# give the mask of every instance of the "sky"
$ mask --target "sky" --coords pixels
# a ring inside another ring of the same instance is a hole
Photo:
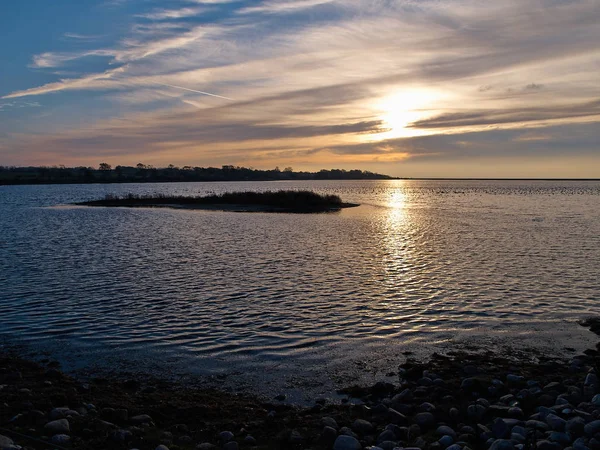
[[[101,161],[114,165],[203,166],[235,165],[258,168],[292,167],[296,170],[318,170],[323,168],[362,169],[403,177],[475,177],[600,178],[600,0],[270,0],[21,0],[0,2],[0,165],[36,165],[97,166]]]

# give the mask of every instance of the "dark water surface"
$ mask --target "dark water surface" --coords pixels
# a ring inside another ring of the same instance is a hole
[[[369,382],[396,368],[404,350],[424,354],[466,342],[491,348],[507,345],[536,348],[546,352],[563,352],[566,346],[582,351],[594,340],[590,333],[576,325],[576,319],[600,312],[600,182],[538,181],[371,181],[14,186],[0,186],[0,338],[6,342],[48,352],[72,369],[91,367],[152,370],[162,375],[230,374],[231,384],[265,392],[317,395],[354,381]],[[305,215],[157,209],[94,208],[59,206],[116,193],[204,194],[212,191],[306,189],[341,195],[342,199],[363,205],[337,213]]]

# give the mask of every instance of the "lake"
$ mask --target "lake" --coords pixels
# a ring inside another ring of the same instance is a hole
[[[314,395],[330,395],[337,387],[387,378],[409,350],[420,357],[459,346],[472,345],[488,349],[529,348],[562,355],[579,352],[595,343],[593,336],[575,321],[600,311],[600,181],[462,181],[388,180],[384,181],[324,181],[20,186],[0,186],[0,340],[58,358],[68,370],[148,371],[163,377],[217,379],[227,388],[251,390],[269,395],[284,392],[297,402]],[[71,207],[70,203],[99,198],[108,193],[156,193],[190,195],[246,190],[262,191],[279,189],[309,189],[362,205],[335,213],[305,215],[184,210]]]

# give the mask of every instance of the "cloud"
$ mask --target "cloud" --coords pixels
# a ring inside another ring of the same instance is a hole
[[[450,112],[428,119],[413,122],[410,126],[414,128],[440,128],[445,129],[457,127],[468,127],[490,125],[498,125],[531,122],[544,122],[568,119],[590,117],[600,121],[600,99],[590,102],[569,104],[560,106],[554,105],[546,107],[526,108],[506,110],[479,110],[467,112]]]
[[[263,1],[260,5],[246,7],[237,11],[241,14],[261,13],[272,14],[281,14],[292,13],[322,5],[336,3],[335,0],[276,0],[274,1]]]
[[[206,9],[202,7],[185,7],[187,8],[173,9],[156,9],[151,12],[137,15],[139,17],[151,20],[168,20],[185,18],[197,16],[206,11]]]
[[[109,151],[109,146],[125,144],[136,151],[161,146],[189,149],[207,145],[226,149],[241,159],[244,149],[255,158],[268,158],[278,147],[299,157],[330,155],[391,158],[397,147],[400,158],[439,152],[430,145],[435,140],[391,141],[385,131],[438,135],[453,148],[463,149],[476,141],[465,138],[460,145],[454,136],[477,131],[494,141],[496,128],[545,128],[599,121],[597,71],[600,11],[596,0],[579,0],[574,2],[501,0],[484,4],[475,0],[445,1],[296,0],[282,1],[192,1],[172,2],[160,10],[142,2],[125,34],[108,46],[87,42],[85,51],[73,44],[73,51],[48,51],[34,56],[32,66],[37,69],[66,69],[82,74],[26,89],[16,88],[6,94],[5,99],[77,91],[77,95],[65,96],[65,101],[88,101],[87,93],[103,94],[104,105],[94,105],[95,115],[88,128],[75,136],[67,122],[58,124],[51,140],[67,148]],[[211,23],[193,20],[209,8]],[[262,144],[270,153],[255,150]],[[110,136],[102,146],[99,136]],[[537,138],[518,142],[542,142]],[[420,95],[432,99],[421,102]],[[174,134],[160,132],[169,128]]]

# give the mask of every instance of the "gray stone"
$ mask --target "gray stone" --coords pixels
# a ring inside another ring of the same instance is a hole
[[[61,446],[65,446],[69,444],[71,440],[70,436],[65,434],[57,434],[53,436],[52,435],[51,442],[52,444]]]
[[[438,441],[442,449],[445,449],[454,443],[454,439],[451,436],[447,435],[443,435]]]
[[[335,429],[336,430],[339,428],[337,423],[336,420],[330,417],[323,417],[321,420],[321,424],[324,426],[330,427]]]
[[[374,429],[373,425],[368,421],[361,419],[356,419],[353,424],[352,426],[352,430],[362,435],[370,434]]]
[[[429,412],[420,412],[422,413],[418,413],[415,417],[415,423],[421,427],[430,427],[434,425],[435,423],[435,417]]]
[[[66,434],[70,432],[70,427],[68,419],[58,419],[60,420],[55,420],[47,423],[44,427],[45,431],[50,434]]]
[[[352,436],[350,437],[358,438],[358,435],[351,430],[351,429],[347,427],[343,427],[339,429],[339,434],[343,435]]]
[[[520,426],[514,426],[510,432],[518,434],[524,437],[526,437],[527,433],[527,431],[524,427]]]
[[[510,407],[507,412],[508,416],[515,418],[521,419],[524,418],[524,414],[521,408],[517,407]]]
[[[234,441],[230,441],[223,445],[223,450],[238,450],[239,448],[239,447],[238,443]]]
[[[519,375],[513,374],[508,374],[506,377],[507,382],[515,384],[524,382],[524,377]]]
[[[503,439],[507,437],[510,433],[510,429],[506,423],[500,418],[496,418],[493,422],[491,426],[491,430],[493,435],[496,439]]]
[[[449,415],[452,419],[456,419],[459,417],[460,413],[458,409],[454,407],[451,407],[449,411]]]
[[[397,443],[394,441],[383,441],[377,446],[383,450],[394,450],[396,447],[397,449]]]
[[[525,423],[528,428],[532,428],[538,430],[544,431],[548,431],[549,429],[549,425],[544,422],[542,422],[538,420],[529,420]]]
[[[223,431],[219,433],[219,441],[223,443],[231,441],[234,437],[234,434],[230,431]]]
[[[600,406],[600,394],[597,394],[592,398],[591,403],[595,406]]]
[[[563,446],[566,446],[570,444],[571,440],[570,436],[567,433],[555,431],[550,434],[550,435],[548,439],[553,442],[557,442]]]
[[[559,417],[554,414],[549,414],[545,419],[547,424],[551,427],[553,431],[562,431],[565,429],[566,421],[563,419]]]
[[[452,437],[455,441],[457,437],[457,436],[456,432],[450,427],[445,425],[441,425],[436,429],[436,433],[440,436],[448,435]]]
[[[333,429],[335,428],[329,426],[325,426],[322,431],[321,434],[321,439],[325,442],[332,443],[336,439],[338,434],[336,429]]]
[[[483,406],[479,404],[474,404],[476,405],[472,405],[468,406],[467,410],[467,414],[470,419],[478,421],[482,419],[486,412],[486,408]]]
[[[388,429],[387,429],[380,433],[377,439],[377,443],[380,443],[386,441],[392,441],[396,440],[396,435],[392,430]]]
[[[458,444],[453,444],[446,448],[446,450],[462,450],[461,446]]]
[[[427,377],[422,377],[424,378],[420,378],[417,382],[418,385],[423,386],[430,386],[432,383],[432,379],[431,379]]]
[[[211,443],[205,443],[207,442],[199,444],[195,447],[196,449],[197,450],[213,450],[217,449],[217,446]]]
[[[176,439],[177,444],[180,445],[185,445],[185,446],[189,445],[193,443],[193,439],[191,436],[187,435],[181,435],[183,436],[178,436]]]
[[[555,442],[551,442],[547,440],[541,440],[536,442],[536,446],[537,450],[562,450],[562,446],[559,443]]]
[[[600,383],[599,382],[597,375],[593,373],[588,373],[585,379],[584,385],[589,386],[596,386]]]
[[[393,404],[398,403],[402,403],[413,400],[413,395],[411,391],[408,388],[397,394],[392,398],[392,402]]]
[[[435,405],[432,405],[434,404],[427,402],[425,402],[420,405],[419,406],[418,408],[420,412],[434,412],[436,409]]]
[[[584,433],[588,436],[592,436],[599,432],[600,432],[600,420],[595,420],[585,425],[584,429]]]
[[[526,439],[523,435],[516,433],[511,433],[510,438],[513,441],[515,441],[519,443],[523,443],[527,440]]]
[[[6,436],[2,435],[0,435],[0,449],[8,448],[12,448],[13,444],[14,444],[13,440]]]
[[[156,450],[168,450],[170,449],[166,446],[162,444],[158,445],[155,449]]]
[[[131,431],[123,429],[118,429],[120,430],[116,430],[110,434],[110,438],[115,441],[118,442],[125,442],[132,438],[133,435],[132,435]]]
[[[351,436],[339,435],[335,441],[333,446],[333,450],[362,450],[362,446],[358,440]]]
[[[585,424],[585,420],[578,416],[577,416],[568,420],[565,427],[565,431],[576,437],[582,436],[584,434]]]
[[[407,419],[405,415],[392,408],[389,408],[387,412],[387,416],[389,421],[394,424],[403,424],[407,422]]]
[[[489,450],[514,450],[515,448],[513,444],[510,440],[498,439],[491,444],[491,445]]]
[[[478,398],[476,401],[476,403],[485,407],[486,409],[490,407],[490,403],[487,399],[483,398]]]
[[[477,385],[477,380],[474,378],[469,377],[462,380],[460,388],[466,390],[471,389]]]
[[[139,415],[131,417],[130,422],[135,425],[146,424],[152,422],[152,418],[149,415],[145,414],[141,414],[143,415]]]
[[[257,443],[256,439],[252,436],[251,435],[247,435],[244,439],[244,443],[251,446],[255,446]],[[334,429],[330,427],[325,427],[331,429],[336,433],[337,436],[337,432]],[[332,442],[335,437],[331,439],[331,443]]]
[[[584,438],[578,438],[573,442],[572,447],[577,450],[587,450],[587,447],[586,442]]]

